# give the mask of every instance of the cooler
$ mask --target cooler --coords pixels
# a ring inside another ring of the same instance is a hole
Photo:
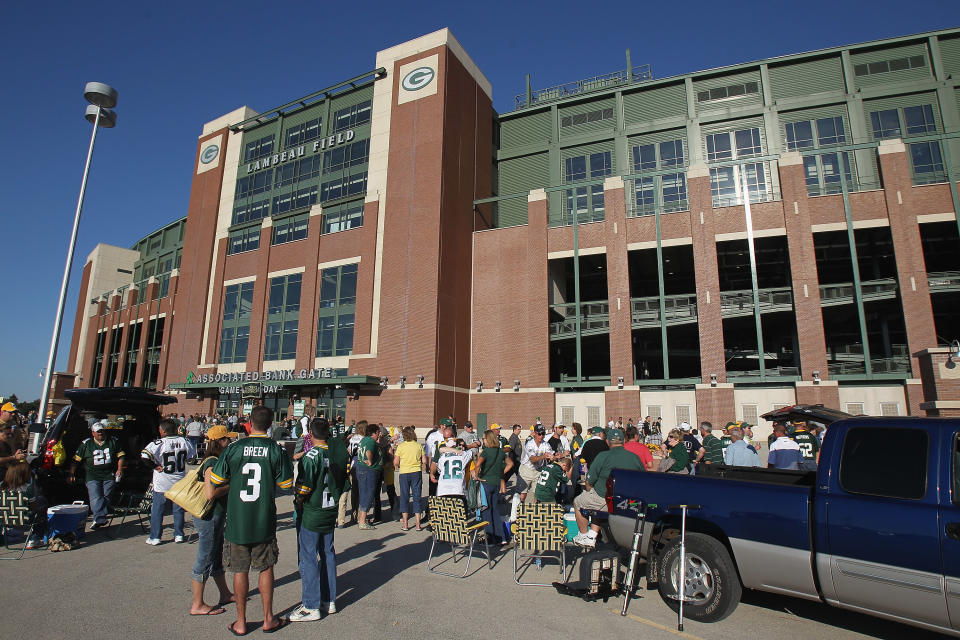
[[[574,513],[564,513],[564,523],[567,529],[566,538],[568,541],[572,541],[579,532],[579,530]]]
[[[51,539],[54,535],[75,532],[78,537],[82,536],[86,518],[89,512],[89,507],[80,501],[76,501],[72,504],[66,504],[49,507],[47,511],[48,519],[48,530],[47,534]]]

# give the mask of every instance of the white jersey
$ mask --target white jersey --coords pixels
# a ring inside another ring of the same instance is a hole
[[[425,454],[432,459],[436,450],[436,445],[443,440],[443,431],[439,429],[430,434],[426,439],[425,444]]]
[[[540,457],[553,451],[546,438],[538,445],[533,438],[529,438],[524,445],[521,461],[521,465],[525,465],[531,468],[538,470],[542,469],[545,465],[547,461],[542,460],[536,463],[530,461],[530,457]]]
[[[161,471],[154,469],[153,478],[153,491],[163,493],[167,491],[178,481],[184,477],[186,470],[186,461],[196,457],[196,449],[190,442],[181,436],[171,435],[150,443],[141,451],[141,456],[153,467],[162,467]]]
[[[438,469],[438,479],[437,496],[452,495],[465,495],[466,477],[467,468],[473,456],[471,451],[451,453],[442,453],[437,461]]]

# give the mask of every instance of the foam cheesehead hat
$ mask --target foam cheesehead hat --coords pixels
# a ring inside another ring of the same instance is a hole
[[[228,431],[226,427],[222,425],[216,425],[207,430],[206,437],[209,440],[217,440],[226,437],[233,438],[237,437],[237,433]]]

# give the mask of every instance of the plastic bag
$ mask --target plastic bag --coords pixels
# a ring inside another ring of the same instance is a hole
[[[53,456],[53,461],[55,466],[64,466],[67,462],[67,455],[61,438],[52,448]]]

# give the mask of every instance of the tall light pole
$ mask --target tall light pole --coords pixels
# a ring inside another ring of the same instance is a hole
[[[85,118],[94,125],[89,145],[74,221],[62,282],[54,328],[38,412],[38,421],[45,421],[50,393],[50,386],[55,364],[67,292],[85,192],[98,127],[111,128],[116,125],[116,114],[111,110],[117,104],[117,91],[106,84],[95,82],[90,82],[85,85],[84,97],[90,104],[86,109]]]

